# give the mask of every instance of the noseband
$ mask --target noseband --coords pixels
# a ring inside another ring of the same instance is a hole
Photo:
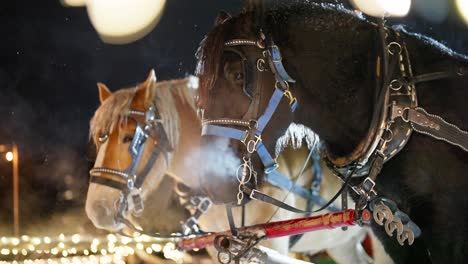
[[[128,111],[128,116],[144,117],[145,123],[141,123],[135,118],[133,118],[137,123],[134,136],[129,146],[128,150],[132,158],[132,161],[128,168],[123,171],[104,167],[95,167],[90,170],[91,182],[114,188],[120,190],[120,199],[117,205],[119,213],[119,217],[123,217],[127,211],[131,210],[133,214],[137,215],[141,214],[144,208],[143,201],[141,195],[141,187],[150,170],[161,153],[163,153],[167,163],[168,159],[168,153],[172,151],[167,135],[162,124],[161,119],[157,118],[157,108],[151,105],[146,112],[132,109]],[[159,139],[146,163],[140,173],[137,176],[137,171],[140,166],[141,160],[147,144],[147,139],[152,136],[154,131],[159,135]]]

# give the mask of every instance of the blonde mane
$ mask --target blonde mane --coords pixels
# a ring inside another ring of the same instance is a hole
[[[195,86],[193,83],[193,78],[165,81],[157,82],[156,87],[156,92],[153,101],[156,106],[169,140],[171,146],[177,146],[179,139],[180,116],[182,113],[178,112],[177,103],[187,104],[192,109],[196,112],[195,97]],[[90,122],[90,132],[89,136],[96,142],[99,136],[106,134],[112,131],[119,122],[126,119],[129,110],[138,86],[131,88],[127,88],[121,89],[111,94],[100,106],[96,111]]]

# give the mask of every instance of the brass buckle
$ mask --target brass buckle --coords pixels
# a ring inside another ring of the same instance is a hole
[[[297,100],[292,94],[290,90],[288,89],[284,91],[284,95],[289,101],[289,105],[292,106]]]

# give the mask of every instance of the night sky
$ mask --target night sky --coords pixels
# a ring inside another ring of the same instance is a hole
[[[134,85],[144,80],[150,69],[154,68],[159,80],[182,78],[193,72],[195,67],[194,54],[201,39],[212,26],[218,11],[223,10],[235,13],[241,9],[241,0],[168,0],[165,12],[158,26],[145,38],[128,45],[109,45],[102,42],[91,25],[84,8],[65,8],[56,0],[27,1],[23,0],[8,0],[0,4],[0,144],[17,143],[20,151],[21,215],[24,225],[39,222],[53,212],[60,213],[69,208],[83,208],[86,193],[89,169],[93,162],[94,151],[88,140],[89,121],[98,104],[96,81],[104,82],[113,90]],[[425,12],[431,8],[421,3],[436,3],[440,1],[419,0],[414,2],[413,9],[409,17],[390,21],[408,25],[410,29],[427,34],[461,53],[468,54],[468,27],[462,23],[452,5],[446,5],[445,16],[437,21],[429,21]],[[1,156],[0,163],[0,235],[11,226],[11,167]]]

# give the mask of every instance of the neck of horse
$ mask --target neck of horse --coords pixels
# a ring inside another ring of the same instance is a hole
[[[290,47],[284,50],[286,62],[297,82],[292,88],[300,104],[294,116],[294,122],[305,124],[317,133],[325,141],[328,152],[336,157],[349,156],[365,137],[369,128],[373,107],[373,98],[376,85],[376,59],[379,49],[376,29],[363,22],[361,24],[357,24],[352,28],[346,27],[323,30],[308,26],[302,27],[292,23],[289,39]]]
[[[177,146],[174,146],[174,151],[172,160],[169,169],[170,172],[174,174],[178,179],[183,181],[187,186],[197,186],[198,182],[198,175],[196,175],[194,168],[189,165],[195,162],[190,162],[186,159],[195,158],[196,152],[200,144],[201,134],[201,124],[198,118],[195,110],[191,105],[176,97],[175,101],[179,118],[179,124],[180,136]]]

